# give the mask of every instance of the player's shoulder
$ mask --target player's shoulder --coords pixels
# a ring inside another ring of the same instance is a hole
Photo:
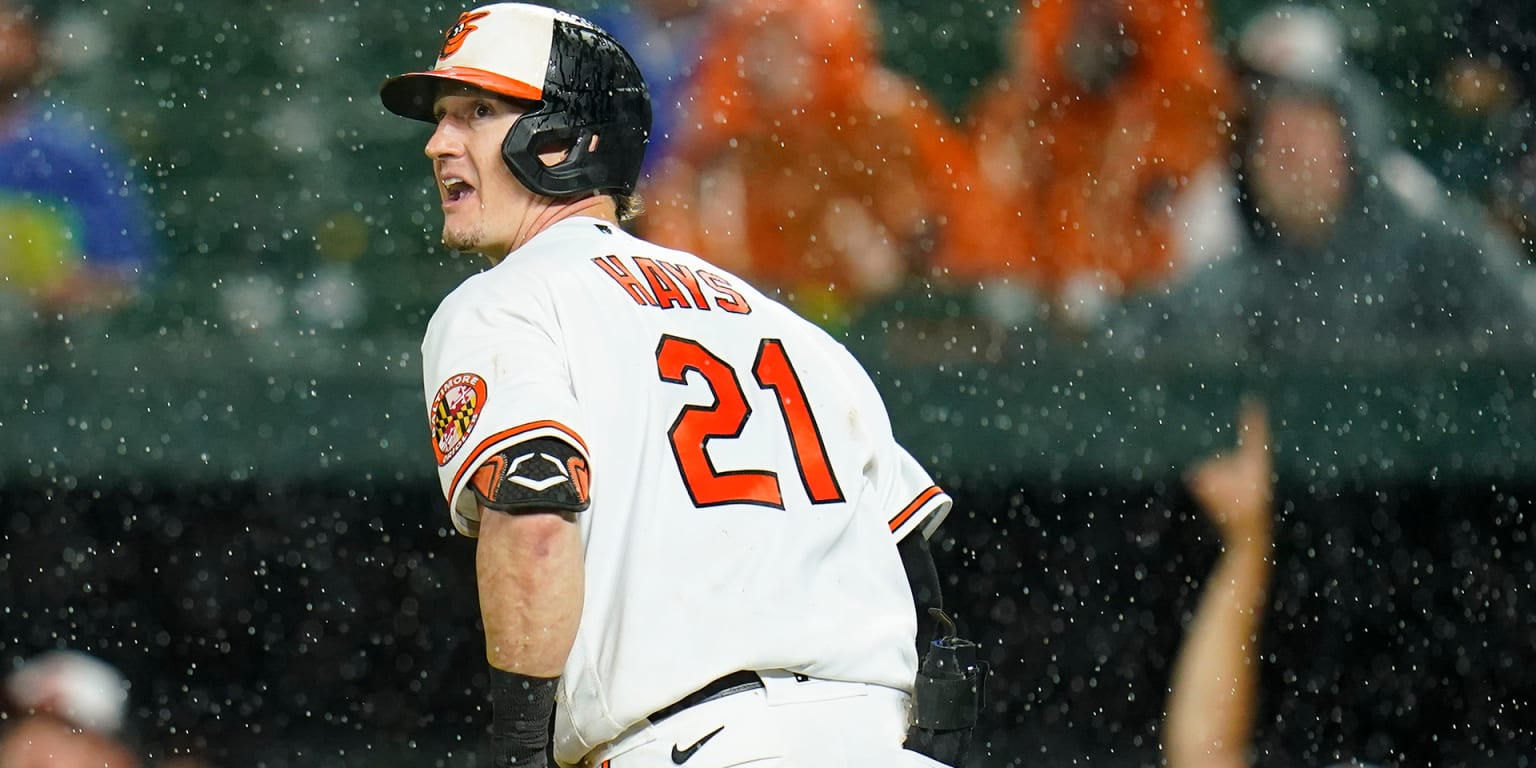
[[[517,270],[509,268],[505,261],[464,279],[445,296],[438,309],[438,313],[463,311],[486,305],[499,305],[512,303],[537,290],[539,279],[531,270]]]
[[[497,264],[464,280],[444,297],[429,323],[429,329],[469,314],[483,322],[508,313],[527,316],[554,311],[557,304],[556,295],[573,280],[589,279],[592,259],[641,243],[612,222],[586,217],[573,217],[556,223],[529,240]]]
[[[546,289],[562,287],[570,280],[581,282],[597,275],[592,262],[613,255],[642,255],[661,247],[636,237],[617,224],[603,219],[579,216],[559,221],[526,242],[492,272],[498,273],[491,279],[518,282],[529,281]]]
[[[547,254],[557,254],[575,251],[610,249],[615,244],[632,238],[621,226],[606,219],[579,215],[563,219],[552,224],[527,241],[516,253],[528,260],[544,261]]]
[[[427,324],[427,336],[455,333],[467,327],[494,327],[514,317],[530,318],[538,315],[543,307],[551,305],[542,277],[525,270],[506,269],[506,262],[497,265],[464,279],[442,299]]]

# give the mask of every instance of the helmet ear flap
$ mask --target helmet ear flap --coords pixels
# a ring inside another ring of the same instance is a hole
[[[621,178],[622,169],[613,165],[624,157],[639,157],[644,148],[645,135],[616,124],[573,126],[568,112],[541,110],[522,115],[507,133],[502,146],[503,159],[518,180],[535,193],[552,197],[566,197],[596,190],[618,189],[627,192],[633,189],[634,180]],[[547,165],[539,156],[540,152],[562,147],[568,154],[558,162]]]
[[[572,126],[568,116],[564,111],[547,112],[541,110],[522,115],[514,124],[503,141],[502,157],[516,178],[533,192],[552,197],[568,197],[597,187],[594,171],[601,171],[602,157],[591,152],[592,129]],[[563,146],[567,151],[566,158],[547,166],[539,157],[540,150]]]

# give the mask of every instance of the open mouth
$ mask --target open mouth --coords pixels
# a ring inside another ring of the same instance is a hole
[[[442,180],[443,198],[445,204],[458,203],[474,194],[474,187],[459,177],[447,177]]]

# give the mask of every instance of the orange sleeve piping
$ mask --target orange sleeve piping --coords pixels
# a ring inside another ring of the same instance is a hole
[[[936,497],[944,493],[938,486],[930,486],[921,493],[911,502],[902,509],[889,523],[889,530],[894,533],[914,515]]]

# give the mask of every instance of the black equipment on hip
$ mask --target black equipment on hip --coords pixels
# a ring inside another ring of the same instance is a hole
[[[989,670],[987,663],[977,659],[977,644],[957,636],[955,623],[941,609],[931,608],[930,613],[942,625],[942,636],[931,643],[915,680],[913,700],[914,721],[905,746],[955,768],[963,768],[969,749],[973,731],[985,702],[985,685]]]

